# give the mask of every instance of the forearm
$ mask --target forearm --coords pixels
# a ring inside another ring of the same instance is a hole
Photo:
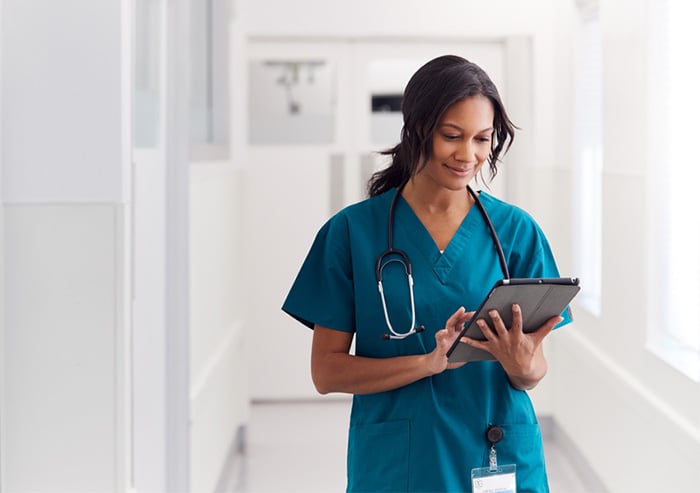
[[[448,364],[446,353],[458,336],[463,325],[473,313],[468,313],[461,307],[447,320],[446,327],[435,334],[436,348],[428,354],[383,358],[373,358],[351,355],[349,352],[353,337],[352,333],[334,330],[316,325],[314,331],[311,355],[311,371],[314,385],[321,394],[336,392],[356,394],[369,394],[393,390],[407,385],[450,368],[461,366],[461,364],[452,365]]]
[[[331,353],[312,358],[312,376],[314,384],[321,394],[336,392],[355,394],[369,394],[393,390],[410,384],[435,373],[431,367],[428,355],[405,356],[388,358],[369,358],[340,353]]]

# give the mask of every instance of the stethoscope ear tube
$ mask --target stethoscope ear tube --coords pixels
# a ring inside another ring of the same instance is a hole
[[[505,279],[510,279],[510,274],[500,240],[493,224],[478,196],[471,187],[467,185],[467,189],[475,201],[475,203],[479,209],[490,231],[499,258],[499,262]]]
[[[383,339],[388,340],[402,339],[425,330],[423,325],[416,327],[415,304],[411,263],[407,253],[401,250],[393,248],[393,227],[395,208],[403,187],[399,187],[390,205],[388,223],[388,233],[387,237],[388,247],[377,259],[375,266],[375,273],[386,324],[390,333],[381,335]],[[399,333],[393,328],[389,316],[382,281],[382,272],[385,266],[392,262],[398,262],[403,265],[407,278],[409,289],[411,309],[411,326],[407,332]],[[501,268],[506,279],[511,279],[503,249],[494,226],[478,196],[468,184],[466,188],[473,198],[488,227],[497,251]]]

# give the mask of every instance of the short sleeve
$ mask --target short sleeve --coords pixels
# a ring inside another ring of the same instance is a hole
[[[354,332],[354,301],[352,271],[352,261],[350,251],[347,219],[342,215],[337,215],[332,218],[319,230],[281,309],[311,329],[316,324],[333,329],[349,332]]]
[[[514,247],[509,262],[511,270],[511,276],[517,278],[555,278],[560,276],[554,256],[547,238],[537,223],[525,213],[522,221],[514,236]],[[563,319],[555,328],[565,325],[573,321],[572,309],[568,307],[561,315]]]

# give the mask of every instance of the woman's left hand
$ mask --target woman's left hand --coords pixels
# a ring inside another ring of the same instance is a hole
[[[563,319],[559,316],[553,317],[535,331],[527,333],[523,332],[523,323],[520,305],[514,304],[512,308],[512,324],[510,328],[506,327],[497,310],[491,310],[489,314],[495,330],[491,329],[483,319],[476,320],[486,340],[482,341],[466,337],[462,337],[462,342],[476,348],[488,351],[501,363],[509,377],[512,384],[519,389],[531,389],[543,378],[547,370],[547,365],[543,350],[542,343],[546,336],[550,334],[556,324]]]

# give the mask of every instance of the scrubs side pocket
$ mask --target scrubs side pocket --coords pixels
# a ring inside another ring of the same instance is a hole
[[[516,464],[517,493],[545,493],[549,491],[545,465],[541,431],[538,424],[512,424],[510,425],[500,425],[504,432],[503,439],[496,446],[498,464]]]
[[[347,492],[400,492],[408,490],[410,423],[407,419],[373,424],[360,424],[351,426],[348,447],[348,479]]]

